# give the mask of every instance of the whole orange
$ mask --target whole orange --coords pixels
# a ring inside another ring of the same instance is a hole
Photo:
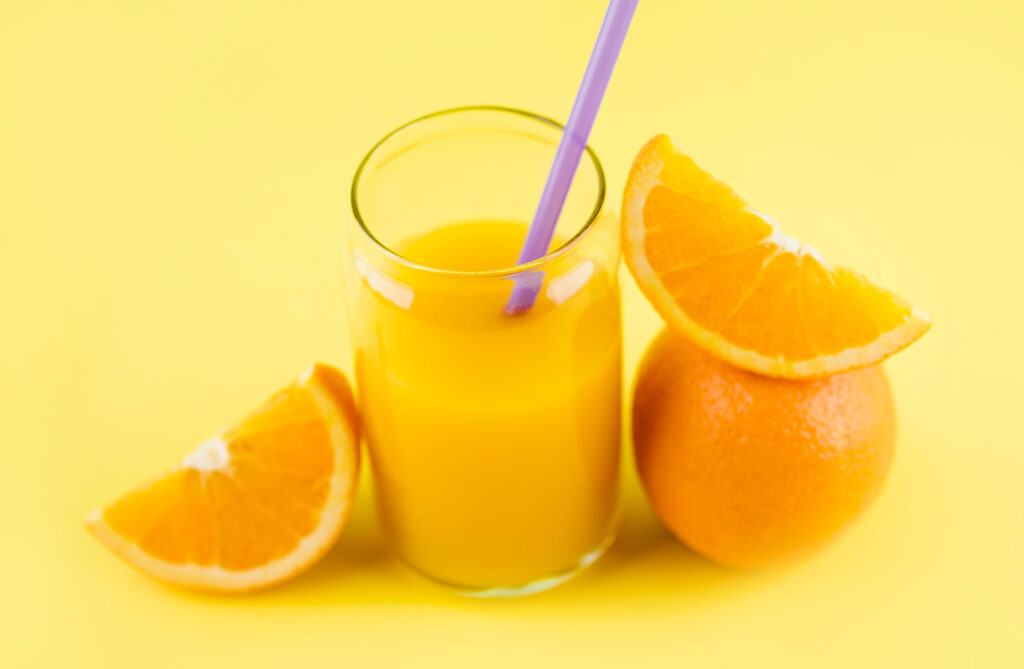
[[[736,368],[700,350],[677,333],[666,329],[651,343],[639,368],[633,402],[633,430],[638,470],[653,508],[672,532],[695,551],[719,563],[736,567],[759,567],[804,557],[821,548],[851,523],[878,494],[889,469],[895,437],[895,413],[889,386],[880,365],[811,380],[790,380],[766,377]]]

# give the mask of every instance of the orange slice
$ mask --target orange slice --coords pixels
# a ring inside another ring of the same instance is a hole
[[[87,516],[87,528],[114,552],[144,573],[174,584],[223,591],[245,591],[265,587],[293,577],[319,559],[335,541],[345,523],[354,494],[359,462],[357,413],[346,377],[329,366],[317,364],[238,424],[203,443],[171,471]]]
[[[658,135],[641,149],[630,170],[623,199],[623,239],[625,259],[639,286],[665,320],[705,350],[737,366],[766,375],[790,378],[821,376],[877,363],[913,342],[932,325],[928,315],[850,269],[832,265],[815,250],[781,231],[773,220],[749,208],[733,190],[704,172],[665,135]]]

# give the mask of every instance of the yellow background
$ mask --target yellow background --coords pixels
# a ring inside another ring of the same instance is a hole
[[[616,200],[632,155],[649,136],[663,131],[797,236],[904,295],[936,318],[932,333],[888,364],[902,420],[897,460],[886,490],[871,512],[833,548],[798,568],[759,574],[729,572],[696,558],[658,526],[627,467],[625,524],[618,544],[591,572],[558,590],[519,601],[471,601],[444,593],[400,570],[380,544],[365,479],[350,527],[336,548],[306,575],[269,592],[242,598],[200,596],[167,589],[128,569],[85,533],[81,516],[163,467],[317,359],[349,367],[339,245],[352,171],[369,145],[401,121],[436,109],[470,103],[508,104],[565,119],[604,9],[599,0],[223,2],[3,0],[0,9],[0,402],[3,429],[0,665],[4,667],[371,666],[1016,667],[1024,665],[1024,435],[1021,416],[1024,325],[1021,190],[1024,179],[1024,5],[1018,2],[643,1],[593,136]],[[659,322],[624,274],[628,375]]]

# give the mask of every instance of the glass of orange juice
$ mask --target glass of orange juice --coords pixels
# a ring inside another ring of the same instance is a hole
[[[620,255],[617,220],[604,210],[605,183],[600,163],[590,148],[583,157],[547,256],[520,267],[515,263],[563,128],[557,122],[515,109],[472,106],[435,113],[410,122],[384,137],[365,157],[352,183],[353,223],[346,232],[345,264],[358,390],[382,523],[396,554],[416,572],[465,593],[483,596],[511,596],[544,590],[567,579],[597,559],[613,539],[617,511],[621,396],[621,320],[617,270]],[[524,314],[509,316],[503,311],[516,279],[527,275],[541,282],[536,304]]]

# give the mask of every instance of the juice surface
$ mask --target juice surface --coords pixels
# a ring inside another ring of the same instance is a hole
[[[515,587],[574,571],[582,559],[602,549],[610,538],[616,510],[620,431],[621,363],[619,298],[614,269],[576,249],[573,259],[551,267],[535,307],[522,316],[508,317],[502,311],[513,282],[497,278],[461,279],[455,289],[443,279],[435,284],[412,271],[392,273],[386,281],[364,281],[353,304],[357,331],[357,377],[382,517],[397,553],[410,565],[434,579],[465,589]],[[527,228],[523,223],[475,222],[449,225],[402,244],[395,250],[412,262],[429,267],[469,272],[513,266]]]

